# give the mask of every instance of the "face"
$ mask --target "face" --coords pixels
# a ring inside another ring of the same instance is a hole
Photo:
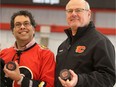
[[[85,8],[86,6],[85,7],[85,2],[80,2],[83,0],[69,0],[71,1],[67,4],[66,9],[66,18],[67,22],[72,29],[77,29],[78,27],[82,27],[88,24],[90,20],[91,15],[91,11]]]
[[[34,27],[31,25],[29,17],[27,16],[19,15],[21,16],[16,16],[14,20],[14,25],[13,34],[15,37],[17,41],[29,41],[27,42],[31,41],[35,32]]]

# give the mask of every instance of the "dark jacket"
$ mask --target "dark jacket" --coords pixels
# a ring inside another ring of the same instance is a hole
[[[71,29],[69,29],[65,30],[66,33],[68,37],[63,43],[59,46],[56,58],[56,72],[55,87],[62,87],[62,86],[58,79],[59,74],[62,69],[72,69],[77,74],[79,79],[77,85],[74,87],[113,87],[113,86],[115,83],[115,52],[114,47],[108,38],[106,37],[102,34],[96,30],[94,25],[93,22],[89,22],[91,23],[87,26],[80,28],[78,28],[78,30],[75,36],[72,36],[71,31]]]

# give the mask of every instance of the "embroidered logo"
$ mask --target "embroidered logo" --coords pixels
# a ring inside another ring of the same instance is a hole
[[[86,47],[84,46],[77,46],[75,52],[79,53],[83,53],[85,51]]]
[[[63,49],[62,49],[58,51],[61,52],[59,53],[63,52]]]
[[[43,49],[48,49],[46,46],[42,45],[39,46]]]

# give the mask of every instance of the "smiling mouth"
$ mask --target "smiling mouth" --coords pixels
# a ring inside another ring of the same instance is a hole
[[[76,21],[80,19],[78,19],[72,19],[69,21]]]
[[[19,32],[19,34],[27,34],[29,32],[24,31],[23,32]]]

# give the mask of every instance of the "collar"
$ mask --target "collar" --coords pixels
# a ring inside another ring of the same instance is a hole
[[[75,42],[75,41],[81,37],[89,30],[95,28],[94,24],[91,20],[90,22],[87,26],[81,27],[78,28],[76,33],[75,36],[72,36],[72,33],[71,28],[65,29],[64,31],[67,35],[70,40],[71,43]]]
[[[35,44],[35,39],[32,39],[27,45],[23,47],[23,50],[25,50],[29,48],[33,45]],[[18,50],[20,49],[17,48],[16,41],[14,45],[15,46],[13,46],[15,50],[19,51]]]

